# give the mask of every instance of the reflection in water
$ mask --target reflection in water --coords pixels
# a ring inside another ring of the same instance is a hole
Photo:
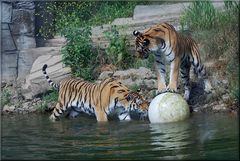
[[[154,147],[153,150],[160,151],[171,151],[171,156],[165,156],[161,158],[163,159],[182,159],[187,158],[188,154],[185,155],[181,154],[181,150],[185,149],[187,147],[193,143],[191,143],[190,132],[190,126],[189,122],[177,122],[179,123],[174,123],[150,124],[150,126],[152,145],[155,145],[155,149]]]
[[[52,123],[46,115],[30,115],[10,117],[5,115],[2,119],[2,144],[1,151],[2,159],[45,159],[49,160],[52,159],[70,159],[77,160],[81,159],[85,160],[90,159],[143,159],[188,159],[239,159],[239,123],[238,118],[230,118],[225,115],[209,115],[204,114],[200,115],[193,115],[187,120],[174,123],[152,124],[147,121],[110,121],[106,123],[99,123],[94,119],[87,117],[81,117],[77,119],[63,119],[60,121]]]

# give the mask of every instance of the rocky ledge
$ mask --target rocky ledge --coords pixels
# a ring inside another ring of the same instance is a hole
[[[229,82],[225,79],[221,79],[216,75],[212,75],[210,78],[212,85],[215,89],[209,94],[204,93],[201,80],[199,80],[192,78],[192,92],[190,96],[189,104],[192,112],[231,112],[237,114],[238,112],[238,108],[237,101],[232,99],[229,90]],[[23,95],[23,90],[20,86],[12,84],[2,84],[2,91],[7,90],[11,93],[10,104],[6,105],[2,107],[2,114],[17,113],[23,114],[27,113],[38,112],[42,112],[43,105],[49,108],[53,108],[56,102],[46,102],[42,99],[41,95],[51,89],[46,87],[49,86],[43,83],[44,79],[40,77],[41,81],[38,83],[34,83],[38,87],[44,86],[44,90],[36,90],[30,95],[33,97],[27,97]],[[155,97],[155,93],[157,85],[157,81],[155,73],[147,68],[141,67],[138,69],[120,70],[115,72],[111,71],[105,71],[101,73],[97,81],[98,82],[108,77],[114,77],[120,80],[132,90],[136,90],[140,88],[145,98],[150,101]],[[179,93],[183,94],[183,88],[179,85]],[[181,81],[179,84],[181,85]]]

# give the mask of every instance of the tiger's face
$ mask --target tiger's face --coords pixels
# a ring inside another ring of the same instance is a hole
[[[149,105],[150,105],[150,102],[146,101],[148,100],[145,100],[143,96],[137,92],[133,92],[129,95],[132,95],[133,99],[131,102],[130,107],[130,111],[135,113],[136,114],[140,116],[140,118],[144,118],[147,117]]]
[[[130,92],[130,90],[124,85],[119,81],[113,81],[111,85],[111,95],[114,99],[115,105],[117,107],[124,107],[126,112],[131,110],[136,111],[139,113],[145,113],[148,111],[149,103],[149,102],[145,100],[143,96],[137,92]]]
[[[168,32],[167,28],[166,28],[161,25],[156,25],[154,26],[149,28],[143,31],[143,33],[142,33],[138,31],[133,31],[133,35],[137,38],[135,38],[135,42],[136,56],[142,59],[146,59],[148,58],[151,51],[155,52],[162,48],[165,48],[165,42],[167,38],[166,36]]]
[[[132,98],[132,96],[130,94],[130,90],[124,85],[119,81],[116,80],[112,82],[110,86],[110,94],[112,98],[110,99],[114,100],[114,104],[116,104],[113,106],[123,107],[126,109],[124,110],[129,110],[129,103]]]

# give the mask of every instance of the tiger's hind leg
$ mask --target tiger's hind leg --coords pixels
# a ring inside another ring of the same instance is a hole
[[[189,99],[191,89],[190,82],[190,72],[191,64],[189,62],[186,61],[182,62],[182,63],[180,67],[180,71],[181,77],[184,87],[184,99],[188,101]]]
[[[50,120],[55,121],[59,119],[59,118],[64,112],[66,108],[63,108],[63,107],[60,102],[58,102],[55,107],[50,117],[49,116]]]
[[[198,78],[203,79],[204,85],[204,91],[207,93],[211,93],[212,89],[212,87],[207,75],[205,68],[203,64],[198,62],[199,63],[194,63],[194,61],[193,61],[194,71],[196,75],[197,73]]]

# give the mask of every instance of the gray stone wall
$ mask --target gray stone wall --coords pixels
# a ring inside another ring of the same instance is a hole
[[[35,34],[35,5],[33,1],[2,1],[1,4],[1,77],[2,81],[11,81],[17,79],[19,75],[24,74],[25,70],[18,70],[26,63],[27,59],[23,61],[20,50],[23,50],[36,47]]]

